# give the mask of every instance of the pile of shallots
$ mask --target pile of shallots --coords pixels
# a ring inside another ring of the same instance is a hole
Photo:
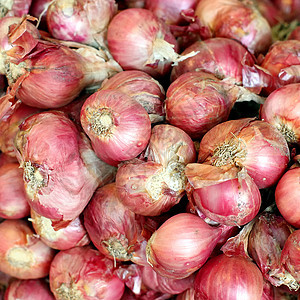
[[[300,0],[76,0],[12,0],[0,5],[0,299],[9,300],[225,300],[267,300],[300,299]]]

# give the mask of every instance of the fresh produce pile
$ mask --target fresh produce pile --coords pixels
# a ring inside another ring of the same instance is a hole
[[[300,299],[300,0],[122,0],[14,0],[0,5],[0,291],[0,299],[39,300],[156,300],[242,300]]]

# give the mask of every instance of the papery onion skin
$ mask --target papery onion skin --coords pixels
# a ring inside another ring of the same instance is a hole
[[[147,145],[149,141],[151,133],[151,122],[147,112],[141,105],[125,93],[115,90],[100,90],[91,95],[85,102],[81,110],[81,125],[91,140],[93,148],[98,157],[110,165],[116,166],[123,161],[133,159],[143,151]]]
[[[194,285],[195,293],[195,300],[202,300],[207,299],[222,300],[226,299],[235,300],[242,299],[261,300],[263,289],[263,277],[257,266],[253,262],[242,257],[237,256],[229,257],[224,254],[222,254],[209,260],[197,273]]]
[[[145,3],[145,8],[153,12],[158,18],[162,19],[165,23],[175,25],[179,25],[183,23],[184,25],[184,19],[181,14],[182,11],[190,9],[195,9],[197,4],[198,0],[171,0],[167,1],[161,0],[147,0]]]
[[[165,105],[166,105],[166,118],[169,123],[180,128],[190,135],[193,138],[200,138],[210,129],[217,124],[227,120],[234,102],[230,95],[220,84],[217,78],[214,79],[216,80],[203,78],[203,74],[200,72],[188,72],[183,74],[173,81],[167,90]]]
[[[55,229],[52,225],[51,219],[46,218],[38,214],[33,210],[31,210],[31,214],[30,220],[35,231],[43,242],[50,247],[57,250],[66,250],[78,246],[84,246],[89,244],[90,240],[86,230],[83,225],[83,222],[79,216],[73,220],[64,227],[59,229]]]
[[[32,0],[14,0],[10,1],[3,1],[3,3],[1,3],[1,9],[0,18],[2,18],[5,16],[12,16],[21,17],[27,14],[28,14],[29,10]]]
[[[47,30],[47,25],[46,21],[47,9],[50,4],[53,1],[49,0],[32,0],[32,2],[29,10],[29,14],[39,19],[40,19],[39,28],[39,29],[46,30]]]
[[[120,202],[118,196],[115,183],[111,183],[96,190],[92,198],[84,212],[84,224],[93,243],[98,250],[107,257],[113,260],[128,261],[132,258],[132,253],[140,246],[138,242],[141,237],[141,228],[136,215]]]
[[[182,293],[178,295],[177,294],[176,300],[195,300],[195,291],[193,287],[189,289],[188,289]]]
[[[210,166],[195,164],[189,164],[186,168],[185,173],[189,181],[187,189],[191,195],[194,204],[208,218],[216,222],[230,226],[241,226],[251,221],[258,214],[261,204],[261,196],[258,187],[247,173],[248,172],[242,171],[238,172],[236,176],[221,179],[214,182],[208,183],[210,173],[204,178],[197,178],[198,173],[200,175],[203,168],[211,168],[211,172],[215,172],[214,168]]]
[[[254,3],[257,5],[257,8],[263,16],[267,20],[271,27],[275,26],[277,24],[282,21],[282,13],[278,7],[276,7],[275,3],[271,0],[258,0]]]
[[[154,232],[148,242],[146,252],[148,262],[155,271],[165,277],[178,279],[188,277],[202,266],[209,257],[215,246],[222,231],[222,229],[212,227],[199,217],[192,214],[184,213],[180,213],[168,219],[158,230]]]
[[[113,273],[115,268],[113,261],[105,257],[97,250],[92,249],[89,245],[84,247],[77,247],[67,250],[59,252],[55,257],[51,265],[49,277],[50,287],[54,295],[56,300],[73,299],[71,298],[98,300],[117,300],[121,299],[124,289],[124,283]]]
[[[0,194],[0,217],[7,219],[18,219],[23,218],[29,215],[30,209],[28,202],[27,196],[25,191],[23,179],[23,172],[19,167],[19,163],[8,163],[1,167],[0,168],[0,187],[1,185]]]
[[[257,185],[259,189],[269,187],[276,184],[285,171],[290,159],[290,152],[286,141],[283,135],[272,125],[264,121],[256,120],[248,118],[227,121],[217,125],[208,131],[201,140],[198,159],[199,162],[214,165],[219,167],[224,166],[231,166],[244,167]]]
[[[172,61],[167,58],[158,57],[155,48],[153,46],[154,42],[161,41],[163,44],[163,48],[169,42],[168,48],[170,47],[177,53],[178,47],[176,40],[165,23],[157,18],[151,11],[141,8],[130,8],[122,11],[113,18],[108,27],[107,36],[108,47],[113,57],[121,66],[125,70],[130,70],[134,69],[144,71],[152,76],[156,78],[166,75],[170,70]],[[165,54],[170,50],[166,49]]]
[[[98,46],[97,39],[97,35],[101,34],[103,35],[112,17],[116,14],[117,8],[116,4],[114,0],[99,0],[85,1],[81,0],[73,1],[62,0],[60,1],[51,3],[48,8],[46,17],[48,29],[51,35],[57,39],[77,42],[97,47]]]
[[[13,280],[9,285],[5,293],[4,300],[13,300],[17,299],[22,300],[29,300],[33,299],[46,300],[55,300],[54,296],[53,295],[50,290],[49,286],[44,279],[30,279],[28,280]]]
[[[0,271],[1,271],[19,279],[33,279],[42,278],[48,275],[50,267],[50,265],[55,254],[55,251],[43,243],[35,234],[27,222],[21,219],[16,220],[6,220],[0,223],[0,232],[3,239],[0,248]]]
[[[97,187],[105,184],[114,179],[115,173],[115,169],[101,161],[96,155],[92,149],[89,141],[85,134],[78,131],[75,124],[62,112],[54,111],[49,111],[36,114],[26,119],[16,137],[15,144],[17,151],[17,157],[23,170],[23,176],[25,183],[25,189],[30,200],[28,204],[39,214],[50,219],[60,221],[69,221],[75,219],[83,210],[89,201]]]
[[[207,26],[211,32],[211,36],[231,38],[238,41],[242,44],[252,53],[258,54],[267,51],[272,41],[271,32],[271,28],[267,21],[260,13],[253,4],[252,2],[229,0],[200,0],[195,10],[195,14],[199,20],[201,25]]]
[[[300,16],[299,18],[300,10],[300,2],[297,0],[288,1],[278,0],[274,0],[274,4],[276,5],[283,15],[284,21],[289,22],[293,21],[295,19],[300,21]]]
[[[300,144],[300,100],[298,96],[300,92],[300,83],[296,83],[294,84],[290,84],[280,88],[274,91],[268,96],[261,109],[260,114],[261,119],[275,126],[283,135],[286,139],[289,144]]]
[[[275,200],[279,211],[286,221],[295,227],[300,229],[300,219],[299,215],[300,211],[299,209],[300,189],[300,184],[299,180],[300,176],[300,168],[297,167],[287,171],[280,179],[276,187],[275,192]]]
[[[152,123],[163,121],[165,113],[163,105],[165,97],[165,93],[164,89],[160,83],[148,74],[142,71],[136,70],[126,70],[118,73],[112,77],[106,80],[102,83],[101,90],[111,89],[115,89],[125,93],[129,95],[143,106],[149,115],[150,119]]]

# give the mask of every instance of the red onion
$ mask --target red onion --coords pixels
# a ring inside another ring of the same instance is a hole
[[[275,190],[275,198],[278,209],[287,222],[297,228],[300,228],[299,208],[300,192],[300,186],[299,182],[300,174],[300,168],[297,167],[287,171],[281,178],[278,183]]]
[[[16,138],[16,143],[17,156],[23,171],[23,176],[25,183],[25,188],[30,201],[30,206],[39,214],[47,218],[59,221],[69,221],[75,219],[83,210],[89,201],[97,187],[110,182],[114,177],[116,169],[108,165],[103,162],[97,157],[92,149],[89,141],[83,133],[78,131],[74,123],[61,112],[55,111],[49,111],[36,114],[26,119],[21,126]]]
[[[94,46],[99,46],[98,41],[99,43],[101,37],[103,38],[107,27],[111,19],[116,13],[117,7],[114,0],[79,0],[75,1],[61,0],[50,3],[47,10],[47,17],[46,17],[48,29],[51,35],[57,39],[77,42]]]
[[[160,122],[164,120],[164,116],[165,114],[163,106],[163,102],[165,98],[165,94],[164,89],[159,82],[146,73],[141,71],[135,70],[129,71],[123,71],[115,75],[109,79],[104,81],[101,87],[101,90],[112,89],[118,90],[127,94],[137,101],[144,107],[147,112],[152,123]]]
[[[183,59],[177,52],[178,46],[175,38],[171,33],[168,26],[161,20],[159,19],[149,10],[141,8],[130,8],[122,11],[113,18],[108,27],[107,36],[108,47],[113,57],[121,66],[125,70],[130,70],[134,69],[144,71],[154,77],[162,76],[167,74],[171,67],[171,62],[176,62]]]
[[[46,30],[47,28],[46,18],[47,12],[48,7],[52,1],[53,0],[32,0],[31,7],[30,5],[29,13],[30,15],[39,19],[39,29],[43,29]]]
[[[0,167],[1,167],[6,164],[11,163],[18,163],[17,159],[15,158],[17,157],[13,157],[8,155],[4,153],[0,153]]]
[[[23,218],[29,215],[30,209],[27,199],[22,175],[23,173],[19,167],[19,163],[9,163],[0,167],[0,187],[1,185],[0,194],[0,217],[7,219],[18,219]]]
[[[51,219],[46,218],[38,214],[33,210],[31,210],[31,216],[30,220],[32,224],[35,231],[43,242],[50,247],[54,249],[61,250],[66,250],[72,248],[76,246],[84,246],[90,243],[90,240],[82,221],[80,217],[78,217],[73,220],[63,228],[57,229],[53,227]]]
[[[83,128],[91,140],[94,149],[96,153],[102,160],[111,165],[117,166],[122,161],[133,159],[144,150],[148,143],[151,132],[151,122],[145,109],[138,103],[125,93],[115,90],[101,90],[91,95],[85,102],[81,111],[81,123]]]
[[[5,117],[1,119],[0,124],[0,133],[1,131],[0,139],[0,148],[2,152],[14,157],[16,156],[15,151],[14,144],[14,140],[17,133],[19,129],[19,125],[28,117],[40,111],[40,109],[28,106],[22,103],[13,107],[9,113]]]
[[[286,86],[279,88],[271,93],[267,98],[261,109],[261,119],[275,126],[283,135],[286,139],[289,144],[297,143],[300,144],[300,100],[298,96],[297,96],[300,92],[300,82],[295,84],[290,84]]]
[[[272,44],[264,58],[261,64],[262,69],[263,68],[273,76],[273,83],[266,87],[266,92],[270,93],[280,87],[291,83],[295,83],[300,82],[299,72],[300,58],[299,54],[300,48],[300,41],[296,40],[288,40],[284,41],[278,41]]]
[[[290,158],[289,149],[286,141],[284,137],[275,127],[264,121],[254,120],[250,118],[234,120],[227,121],[217,125],[207,132],[201,140],[198,159],[200,163],[210,164],[219,167],[224,167],[229,168],[230,166],[245,167],[247,172],[260,189],[269,187],[276,184],[285,171]]]
[[[211,259],[201,268],[196,276],[194,287],[195,291],[195,300],[209,299],[220,300],[228,299],[233,300],[244,299],[261,300],[263,289],[263,278],[261,272],[255,264],[245,258],[237,256],[229,257],[223,254]]]
[[[299,246],[300,231],[299,230],[295,230],[288,238],[285,243],[281,253],[281,262],[283,266],[298,282],[299,283],[300,279],[299,266],[300,263],[299,258],[300,247]],[[299,288],[299,284],[298,283],[298,288]]]
[[[194,288],[190,288],[188,289],[182,293],[177,296],[176,299],[177,300],[194,300],[195,298],[195,292]]]
[[[124,289],[124,284],[114,273],[114,262],[104,256],[97,250],[95,250],[88,246],[83,247],[76,247],[68,250],[60,251],[55,257],[51,265],[49,277],[51,290],[57,300],[72,299],[109,300],[117,300],[121,299]]]
[[[50,290],[49,286],[44,279],[30,279],[28,280],[13,280],[9,285],[5,293],[5,300],[16,300],[14,299],[23,300],[30,300],[34,299],[43,300],[55,300],[54,296],[53,295]]]
[[[189,183],[187,186],[188,193],[194,205],[208,218],[216,222],[230,226],[239,226],[244,225],[252,220],[256,216],[259,211],[261,203],[261,196],[258,188],[254,182],[243,168],[241,171],[235,170],[224,171],[217,167],[203,164],[188,164],[186,168],[185,173],[188,179]]]
[[[274,4],[276,5],[283,15],[284,21],[289,22],[293,21],[295,19],[300,20],[299,16],[300,12],[300,2],[297,0],[286,1],[280,0],[274,0]]]
[[[199,217],[192,214],[184,213],[180,213],[170,218],[156,231],[153,234],[148,242],[146,252],[148,262],[155,271],[162,276],[178,279],[188,277],[202,266],[206,262],[217,243],[219,237],[222,232],[222,228],[214,228],[209,225]]]
[[[10,1],[5,1],[1,2],[1,9],[0,18],[2,18],[5,16],[12,16],[21,17],[24,15],[28,14],[31,3],[32,0],[12,0]]]
[[[167,1],[161,0],[146,0],[145,7],[147,9],[153,12],[158,18],[162,19],[165,23],[179,25],[185,21],[182,15],[181,14],[182,11],[190,9],[195,9],[198,0],[171,0]]]
[[[0,223],[0,233],[3,240],[0,246],[0,271],[1,271],[19,279],[35,279],[47,276],[49,271],[50,265],[55,253],[55,251],[46,245],[38,238],[34,232],[24,220],[19,219],[17,220],[6,220]]]
[[[271,28],[280,22],[282,22],[282,12],[276,6],[273,0],[256,0],[257,9],[259,10],[262,15],[268,22],[271,27]]]
[[[267,51],[272,41],[271,28],[267,21],[256,8],[252,2],[233,0],[200,0],[196,8],[195,13],[200,23],[200,31],[202,26],[205,26],[209,32],[209,35],[204,34],[204,38],[211,37],[213,36],[230,38],[238,41],[242,44],[252,53],[258,54]]]
[[[141,236],[141,226],[137,216],[121,203],[118,197],[115,182],[102,187],[95,192],[89,204],[84,212],[84,224],[93,243],[100,252],[111,259],[123,261],[127,261],[131,259],[133,252],[139,248],[139,240],[144,240]]]

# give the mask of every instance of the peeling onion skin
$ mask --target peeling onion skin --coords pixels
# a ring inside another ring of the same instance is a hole
[[[2,18],[5,16],[10,16],[21,17],[27,14],[28,14],[32,0],[14,0],[10,1],[3,1],[3,3],[1,3],[3,7],[1,9],[0,18]]]
[[[59,252],[55,257],[52,262],[49,276],[50,286],[52,292],[57,300],[74,299],[105,300],[120,300],[124,291],[124,283],[113,273],[115,269],[113,261],[105,257],[97,250],[92,249],[89,245],[84,247],[77,247],[67,250]]]
[[[88,203],[97,187],[105,184],[114,179],[115,173],[115,169],[101,161],[96,155],[92,149],[89,141],[85,134],[78,131],[75,124],[62,112],[54,111],[49,111],[34,115],[26,119],[16,137],[15,144],[17,151],[17,157],[23,172],[23,176],[30,206],[39,214],[47,218],[58,221],[69,221],[78,217]]]
[[[300,83],[296,83],[294,84],[289,84],[283,87],[277,89],[270,94],[267,98],[260,111],[260,118],[265,121],[275,126],[283,135],[287,141],[289,145],[296,144],[300,144],[300,100],[299,96],[300,90]]]
[[[113,166],[117,166],[120,162],[132,159],[141,153],[146,147],[149,141],[151,133],[151,122],[147,112],[141,105],[125,93],[115,90],[99,90],[90,96],[83,105],[80,118],[82,127],[91,140],[93,148],[98,157],[107,163]]]
[[[78,246],[84,246],[90,244],[90,239],[88,235],[86,230],[83,225],[83,222],[79,216],[73,220],[64,227],[63,228],[55,229],[52,225],[51,219],[46,218],[37,214],[34,210],[31,209],[31,216],[30,220],[35,231],[43,242],[50,247],[57,250],[66,250]]]
[[[108,25],[110,21],[117,11],[117,6],[115,0],[80,0],[74,1],[63,0],[59,1],[56,1],[50,4],[47,10],[46,20],[47,22],[47,27],[51,35],[55,38],[61,40],[72,41],[96,47],[98,47],[97,38],[105,33]]]
[[[19,279],[33,279],[42,278],[48,275],[50,267],[50,265],[55,254],[55,250],[46,245],[35,235],[34,231],[30,228],[28,223],[21,219],[16,220],[6,220],[0,223],[0,231],[3,241],[0,246],[0,271],[1,271]]]
[[[296,228],[300,228],[300,219],[299,215],[300,211],[299,207],[300,193],[300,186],[299,182],[300,174],[300,167],[297,167],[287,171],[280,179],[276,187],[275,192],[275,200],[279,211],[286,221]]]
[[[30,210],[27,197],[24,186],[23,177],[23,172],[19,167],[19,163],[8,163],[1,167],[0,168],[0,217],[6,219],[20,219],[29,216]]]
[[[5,293],[4,299],[7,300],[16,300],[14,299],[23,300],[29,300],[33,299],[42,300],[55,300],[54,296],[53,295],[50,290],[49,286],[44,279],[31,279],[27,280],[13,280],[9,285]]]
[[[261,300],[263,289],[263,277],[257,266],[249,260],[240,256],[228,257],[224,254],[222,254],[209,260],[197,273],[194,285],[195,293],[195,300],[203,300],[207,299],[222,300],[236,300],[241,299],[250,300]]]

